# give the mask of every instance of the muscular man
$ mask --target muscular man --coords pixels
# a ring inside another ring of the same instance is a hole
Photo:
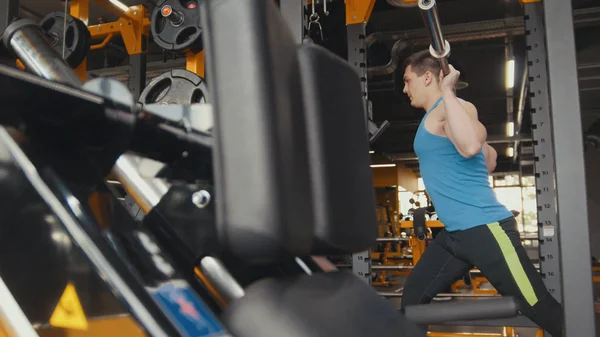
[[[420,124],[414,142],[414,149],[419,159],[421,175],[428,193],[445,228],[429,245],[404,286],[402,308],[409,305],[428,303],[437,294],[463,275],[474,266],[478,267],[496,289],[504,296],[513,296],[519,300],[521,312],[555,337],[562,336],[562,308],[545,287],[541,277],[528,257],[522,245],[513,214],[499,202],[488,180],[489,173],[495,169],[496,153],[486,142],[486,129],[478,120],[477,110],[473,104],[456,97],[453,89],[460,73],[450,66],[451,72],[444,78],[438,61],[425,50],[409,56],[404,63],[404,93],[408,95],[412,106],[427,111]],[[422,326],[422,336],[426,336],[427,326]]]

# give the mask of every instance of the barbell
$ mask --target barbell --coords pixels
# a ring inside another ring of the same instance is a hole
[[[443,74],[447,75],[450,71],[448,60],[451,50],[449,42],[445,40],[442,31],[438,13],[436,0],[419,0],[418,3],[425,25],[429,33],[431,39],[431,43],[429,49],[431,55],[439,60]]]

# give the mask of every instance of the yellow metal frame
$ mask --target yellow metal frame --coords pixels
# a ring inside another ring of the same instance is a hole
[[[516,330],[512,327],[502,327],[502,332],[498,333],[483,333],[461,332],[428,332],[427,337],[465,337],[469,336],[476,337],[517,337]]]
[[[346,25],[354,24],[367,23],[371,15],[375,4],[375,0],[344,0],[346,8]]]
[[[88,330],[80,330],[60,328],[50,327],[38,328],[36,331],[40,337],[94,337],[117,336],[126,336],[137,337],[148,336],[144,331],[132,317],[127,315],[128,316],[108,317],[101,317],[89,320]]]
[[[120,17],[117,21],[103,24],[88,26],[92,39],[103,39],[102,43],[91,48],[97,49],[108,43],[113,36],[117,34],[122,37],[127,51],[129,55],[139,54],[145,51],[142,49],[143,41],[149,32],[150,25],[150,21],[147,15],[147,11],[143,5],[130,6],[126,12],[104,0],[93,0],[100,6],[116,14]],[[87,2],[90,0],[78,0]]]
[[[346,7],[346,25],[368,22],[369,19],[375,4],[375,0],[344,0]],[[311,5],[313,0],[307,0],[306,4]],[[405,2],[416,2],[419,0],[407,0]]]
[[[143,47],[143,41],[149,33],[150,23],[145,7],[141,5],[131,6],[125,11],[112,4],[106,0],[94,0],[95,3],[119,16],[118,20],[113,22],[89,26],[89,14],[90,0],[70,0],[70,15],[83,21],[88,27],[92,40],[102,39],[101,43],[91,46],[89,50],[95,50],[103,48],[109,43],[114,36],[119,35],[122,37],[127,51],[130,56],[144,52]],[[75,70],[82,81],[86,81],[87,64],[87,60],[84,60]],[[16,66],[22,66],[19,62]]]
[[[204,51],[200,51],[199,53],[195,53],[189,52],[186,55],[186,69],[194,73],[203,78],[205,77],[205,58]]]
[[[438,220],[427,220],[426,223],[426,227],[431,228],[443,228],[444,226],[442,222]],[[399,226],[403,229],[412,229],[414,226],[414,222],[412,221],[402,221]]]
[[[70,15],[83,21],[87,27],[89,20],[89,0],[70,0]],[[77,74],[82,81],[86,81],[87,69],[87,59],[84,59],[82,63],[75,69],[74,69]]]

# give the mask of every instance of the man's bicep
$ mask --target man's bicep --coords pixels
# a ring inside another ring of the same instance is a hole
[[[496,160],[497,158],[497,154],[496,150],[492,146],[487,143],[485,143],[484,148],[484,155],[486,156],[486,160],[488,158],[492,160]]]
[[[497,153],[495,149],[487,143],[485,143],[485,144],[482,151],[484,155],[486,166],[489,173],[491,173],[495,170],[497,163]]]
[[[470,116],[476,120],[478,120],[478,112],[476,107],[471,103],[467,101],[461,99],[460,101],[462,105]]]
[[[467,101],[461,100],[461,102],[463,106],[467,112],[476,122],[480,130],[481,134],[483,138],[482,140],[487,138],[487,131],[484,125],[479,121],[478,116],[478,112],[475,106],[471,103]]]

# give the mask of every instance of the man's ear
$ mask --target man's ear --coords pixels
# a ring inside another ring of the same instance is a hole
[[[427,87],[428,86],[434,81],[433,75],[430,71],[426,71],[423,77],[424,79],[424,83]]]

